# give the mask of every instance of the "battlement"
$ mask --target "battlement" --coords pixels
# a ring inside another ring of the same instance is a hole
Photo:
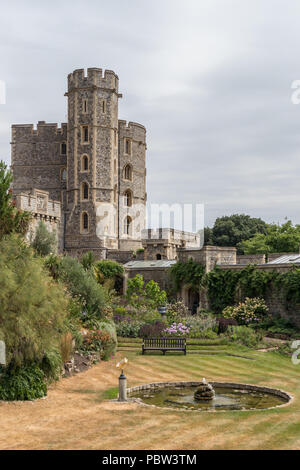
[[[19,141],[46,140],[52,141],[59,140],[63,141],[67,139],[67,123],[62,123],[60,128],[57,123],[47,123],[44,121],[39,121],[35,128],[34,124],[12,124],[12,142]]]
[[[119,120],[118,123],[120,137],[124,137],[133,138],[142,142],[145,142],[146,138],[146,128],[142,125],[138,123],[129,121],[127,126],[127,120]]]
[[[52,217],[57,219],[61,219],[61,205],[60,201],[56,201],[49,199],[49,192],[40,190],[34,189],[30,194],[25,193],[21,193],[14,196],[15,203],[17,208],[21,210],[27,211],[35,214],[47,217]]]
[[[118,75],[114,72],[110,70],[105,70],[103,75],[103,70],[100,68],[88,68],[86,74],[84,69],[77,69],[68,75],[68,93],[74,89],[91,87],[95,86],[101,88],[110,89],[118,92],[118,86],[119,80]]]
[[[170,228],[161,228],[157,229],[146,229],[142,230],[142,240],[148,243],[151,242],[163,241],[167,242],[182,243],[185,247],[194,248],[200,248],[200,234],[189,232],[179,230]]]

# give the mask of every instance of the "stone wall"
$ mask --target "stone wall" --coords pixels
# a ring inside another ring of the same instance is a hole
[[[266,262],[266,256],[263,254],[255,254],[251,255],[237,255],[236,263],[239,265],[243,265],[254,264],[258,265],[259,264],[265,264]]]
[[[11,160],[11,168],[13,175],[13,190],[14,194],[23,193],[30,193],[34,187],[49,192],[49,197],[53,200],[62,201],[62,194],[66,189],[65,173],[63,171],[67,166],[67,155],[62,153],[62,144],[67,142],[67,123],[62,123],[59,129],[57,124],[46,123],[43,121],[39,121],[35,130],[33,124],[23,125],[12,125]]]
[[[30,194],[20,193],[14,196],[15,205],[18,209],[32,213],[32,217],[30,222],[29,229],[26,235],[26,239],[30,242],[34,239],[39,222],[42,221],[50,232],[55,232],[57,241],[57,250],[60,254],[63,250],[63,240],[61,236],[62,232],[61,227],[61,202],[49,199],[49,192],[33,189]]]
[[[288,305],[285,299],[284,292],[277,286],[273,286],[267,291],[265,300],[271,314],[275,316],[278,316],[290,321],[300,328],[300,305]],[[273,271],[281,273],[286,273],[295,268],[295,264],[293,267],[291,264],[271,265],[266,264],[264,265],[259,265],[255,268],[264,271]],[[222,266],[221,269],[240,270],[245,267],[241,265],[237,265],[235,266]],[[206,303],[206,307],[209,307],[208,299],[203,291],[202,296],[203,304]]]
[[[161,289],[167,290],[171,287],[171,283],[169,275],[169,268],[159,267],[154,267],[132,268],[125,270],[124,285],[124,292],[126,292],[127,286],[127,282],[128,278],[134,278],[138,273],[142,275],[145,282],[149,282],[151,280],[157,282]]]

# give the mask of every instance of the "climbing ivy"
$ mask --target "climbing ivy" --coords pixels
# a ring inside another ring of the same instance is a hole
[[[210,272],[205,275],[205,267],[191,260],[186,263],[180,262],[176,263],[171,269],[171,276],[174,282],[177,292],[184,285],[191,287],[197,292],[202,287],[206,289],[210,307],[216,313],[220,313],[224,308],[235,304],[238,297],[261,298],[265,298],[269,289],[274,288],[278,289],[281,293],[286,302],[287,307],[300,303],[300,269],[295,267],[285,273],[281,273],[274,270],[263,270],[259,269],[254,265],[249,265],[240,270],[228,269],[221,269],[218,265]]]
[[[178,262],[171,267],[170,274],[175,286],[176,291],[179,291],[182,285],[186,285],[196,291],[198,291],[203,277],[205,273],[205,267],[201,264],[194,261],[191,258],[187,263],[182,262]]]

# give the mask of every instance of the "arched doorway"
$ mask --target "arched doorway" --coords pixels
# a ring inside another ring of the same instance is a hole
[[[195,315],[199,306],[199,301],[200,301],[199,297],[199,293],[190,288],[188,292],[188,307],[192,315]]]

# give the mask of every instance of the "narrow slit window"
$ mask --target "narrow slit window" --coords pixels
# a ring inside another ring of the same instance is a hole
[[[89,141],[89,130],[88,126],[83,126],[82,131],[82,139],[84,143],[88,143]]]
[[[89,187],[87,183],[83,183],[82,188],[82,198],[85,200],[89,199]]]
[[[67,146],[65,142],[64,142],[62,143],[61,144],[61,155],[66,155],[67,153]]]
[[[82,225],[84,230],[88,230],[89,224],[88,214],[86,213],[87,212],[83,213],[83,219],[82,223],[83,221]]]

